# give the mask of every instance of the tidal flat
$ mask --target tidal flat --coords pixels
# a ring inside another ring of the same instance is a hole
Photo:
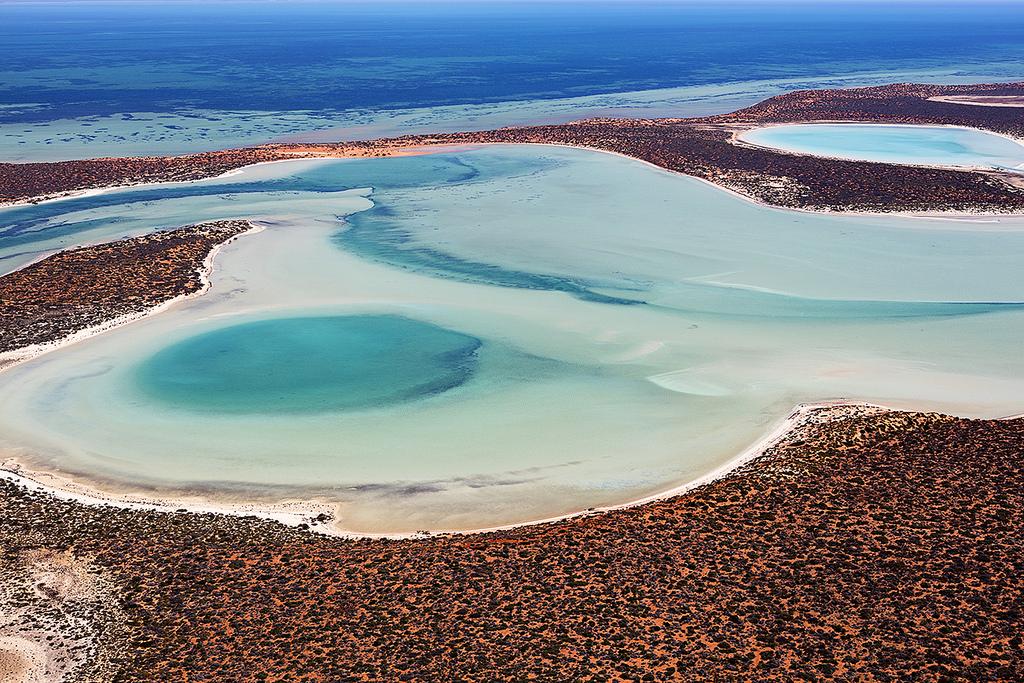
[[[284,162],[245,169],[231,178],[139,188],[1,211],[0,262],[9,271],[63,244],[95,242],[198,221],[245,217],[267,228],[227,245],[218,257],[208,293],[155,316],[0,373],[0,425],[4,451],[37,467],[101,483],[105,487],[239,499],[312,498],[340,503],[339,526],[364,532],[467,529],[522,522],[633,500],[698,478],[730,460],[803,400],[849,399],[993,418],[1020,411],[1024,364],[1016,352],[1024,325],[1017,258],[1024,243],[1024,219],[926,220],[901,217],[820,215],[761,207],[701,182],[615,155],[525,144],[402,158]],[[399,339],[371,328],[327,345],[302,320],[347,324],[386,321],[392,331],[428,330],[436,346],[424,344],[420,363],[372,365],[343,402],[302,397],[269,377],[253,403],[232,400],[234,368],[254,338],[272,373],[303,373],[331,384],[316,367],[322,351],[366,359]],[[215,339],[215,352],[183,353]],[[169,385],[192,371],[193,383]]]

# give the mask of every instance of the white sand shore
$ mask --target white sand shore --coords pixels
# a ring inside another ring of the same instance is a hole
[[[1024,108],[1024,97],[1020,96],[990,95],[940,95],[927,98],[928,100],[933,101],[972,106],[1004,107],[1013,108]],[[1009,102],[996,100],[1006,100],[1011,99],[1016,100]]]
[[[243,236],[258,233],[266,228],[250,221],[250,229],[236,235],[212,248],[197,271],[201,281],[201,288],[194,293],[180,295],[146,310],[117,317],[94,326],[79,331],[55,341],[32,345],[0,353],[0,372],[19,364],[59,349],[66,347],[167,310],[183,301],[203,295],[208,291],[211,285],[210,277],[212,273],[214,261],[224,246]]]
[[[765,435],[738,454],[706,474],[656,493],[614,505],[589,508],[561,515],[489,527],[444,529],[399,533],[358,532],[344,528],[338,520],[343,504],[319,499],[294,499],[271,503],[217,502],[199,495],[162,497],[108,492],[57,474],[27,469],[13,457],[0,462],[0,479],[65,500],[93,506],[112,506],[129,510],[249,516],[277,522],[292,527],[303,525],[312,533],[347,539],[420,539],[449,534],[481,534],[569,520],[575,518],[632,508],[681,495],[723,478],[760,457],[787,438],[813,422],[833,421],[906,409],[859,401],[832,400],[797,405],[787,416],[775,422]],[[1024,418],[1022,413],[999,418],[1006,420]]]
[[[234,516],[253,516],[291,526],[307,525],[311,532],[349,539],[414,539],[446,534],[478,534],[562,521],[578,517],[631,508],[683,494],[722,478],[756,459],[781,442],[790,434],[817,419],[816,413],[823,408],[835,409],[824,416],[826,420],[843,419],[855,416],[888,412],[896,409],[872,403],[836,400],[798,405],[785,417],[775,423],[763,437],[737,455],[705,475],[653,494],[614,505],[590,508],[562,515],[502,525],[477,528],[458,528],[399,533],[356,532],[345,528],[337,521],[343,504],[316,499],[288,500],[275,503],[237,503],[217,502],[200,496],[160,497],[109,492],[83,484],[65,476],[27,469],[14,457],[0,463],[0,478],[32,490],[86,505],[111,506],[132,510],[150,510],[164,512],[213,513]]]

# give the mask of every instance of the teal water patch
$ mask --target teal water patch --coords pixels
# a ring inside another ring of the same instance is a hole
[[[163,349],[141,363],[135,378],[145,394],[175,408],[226,413],[305,413],[372,408],[436,395],[461,385],[475,372],[479,339],[427,323],[391,315],[274,318],[228,326],[191,337]]]

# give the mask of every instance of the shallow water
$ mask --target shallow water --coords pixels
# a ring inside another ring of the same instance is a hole
[[[0,261],[6,269],[61,242],[95,240],[214,217],[253,216],[268,228],[230,244],[219,254],[209,293],[150,318],[0,373],[0,433],[5,447],[36,463],[124,487],[149,486],[231,498],[317,496],[344,502],[342,524],[358,530],[397,531],[505,524],[633,499],[700,476],[738,453],[799,401],[850,398],[992,416],[1021,412],[1024,364],[1018,352],[1024,323],[1018,255],[1024,247],[1024,220],[967,221],[825,216],[765,209],[697,181],[612,155],[553,147],[497,146],[461,153],[389,159],[281,163],[255,167],[231,178],[121,192],[0,212]],[[401,348],[410,335],[418,341],[414,356]]]
[[[974,129],[934,126],[866,124],[794,124],[765,127],[741,133],[740,139],[756,145],[793,152],[846,159],[894,163],[968,167],[993,167],[1007,169],[1024,169],[1024,144],[1002,136]]]

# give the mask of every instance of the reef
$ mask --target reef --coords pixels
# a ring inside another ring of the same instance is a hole
[[[207,514],[146,512],[83,505],[0,482],[0,536],[5,539],[1,581],[8,582],[42,553],[85,563],[104,586],[118,621],[97,613],[89,622],[107,681],[227,680],[238,681],[449,680],[1020,680],[1024,675],[1021,623],[1024,587],[1024,420],[977,420],[849,406],[811,409],[802,425],[758,459],[703,487],[663,501],[502,532],[397,540],[349,540],[303,532],[267,521]]]
[[[34,201],[95,188],[159,181],[189,180],[214,176],[252,163],[300,158],[390,156],[438,146],[496,143],[561,144],[609,151],[640,159],[667,169],[701,178],[763,203],[780,207],[826,211],[1002,213],[1024,213],[1024,182],[1019,174],[992,169],[955,170],[907,165],[834,160],[759,148],[737,141],[737,133],[763,124],[821,121],[843,121],[966,126],[1024,138],[1024,118],[1018,108],[970,105],[942,98],[986,97],[1011,101],[1024,95],[1024,83],[949,86],[906,84],[854,89],[798,91],[781,95],[730,114],[692,119],[594,119],[559,125],[502,128],[498,130],[431,135],[415,135],[368,141],[315,144],[274,144],[178,157],[116,158],[29,164],[0,164],[0,203]]]
[[[26,267],[0,277],[0,354],[8,356],[21,349],[56,343],[78,333],[142,314],[177,297],[199,292],[205,284],[204,263],[214,248],[251,229],[252,224],[242,219],[200,224],[92,246],[81,247],[58,252]]]

